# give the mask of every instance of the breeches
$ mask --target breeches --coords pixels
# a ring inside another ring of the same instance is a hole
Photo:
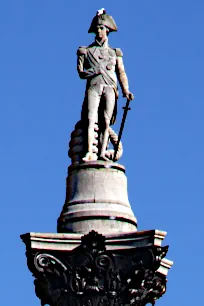
[[[88,119],[92,121],[96,122],[98,117],[98,112],[99,106],[100,104],[100,109],[103,113],[102,116],[104,117],[104,121],[109,124],[112,117],[115,105],[116,99],[115,95],[115,91],[113,87],[105,84],[99,84],[91,86],[90,86],[87,91],[88,112]],[[100,103],[104,103],[101,106]]]

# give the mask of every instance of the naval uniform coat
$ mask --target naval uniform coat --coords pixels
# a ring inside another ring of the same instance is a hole
[[[115,121],[117,110],[118,87],[117,80],[119,81],[123,94],[129,90],[128,86],[128,82],[124,67],[122,58],[123,54],[121,50],[117,48],[111,48],[108,44],[108,40],[102,45],[96,41],[92,44],[87,47],[80,47],[77,51],[78,60],[77,61],[77,68],[80,78],[87,80],[86,88],[86,92],[82,108],[82,120],[87,120],[87,92],[90,87],[93,90],[98,84],[110,86],[114,89],[115,93],[115,107],[111,121],[112,125]]]

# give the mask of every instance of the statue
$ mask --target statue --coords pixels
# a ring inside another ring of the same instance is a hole
[[[95,34],[95,41],[87,47],[80,47],[77,52],[78,59],[77,62],[77,68],[80,78],[87,80],[84,102],[82,107],[81,120],[87,128],[87,151],[82,161],[90,161],[98,159],[106,160],[110,160],[110,156],[106,154],[111,130],[110,125],[114,124],[116,118],[117,110],[118,87],[117,80],[119,81],[123,94],[129,101],[133,100],[134,96],[129,90],[128,82],[123,63],[123,54],[120,49],[110,47],[108,43],[108,36],[110,32],[117,31],[117,27],[115,22],[111,16],[106,13],[104,9],[100,9],[97,13],[92,22],[88,32]],[[97,151],[94,151],[95,141],[97,142]],[[95,137],[96,132],[98,137],[97,141]],[[112,160],[113,158],[113,151],[112,153]]]

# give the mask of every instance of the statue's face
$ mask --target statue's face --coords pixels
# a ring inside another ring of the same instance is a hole
[[[103,40],[107,38],[108,29],[103,25],[98,25],[97,27],[96,25],[95,35],[96,33],[96,38],[99,40]]]

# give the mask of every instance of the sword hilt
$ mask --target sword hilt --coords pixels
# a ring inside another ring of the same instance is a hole
[[[113,161],[115,161],[118,150],[119,145],[121,138],[124,126],[124,125],[128,111],[132,109],[129,107],[130,101],[128,98],[126,104],[123,108],[124,110],[124,112],[121,125],[118,137],[118,140],[116,145],[114,154]]]

